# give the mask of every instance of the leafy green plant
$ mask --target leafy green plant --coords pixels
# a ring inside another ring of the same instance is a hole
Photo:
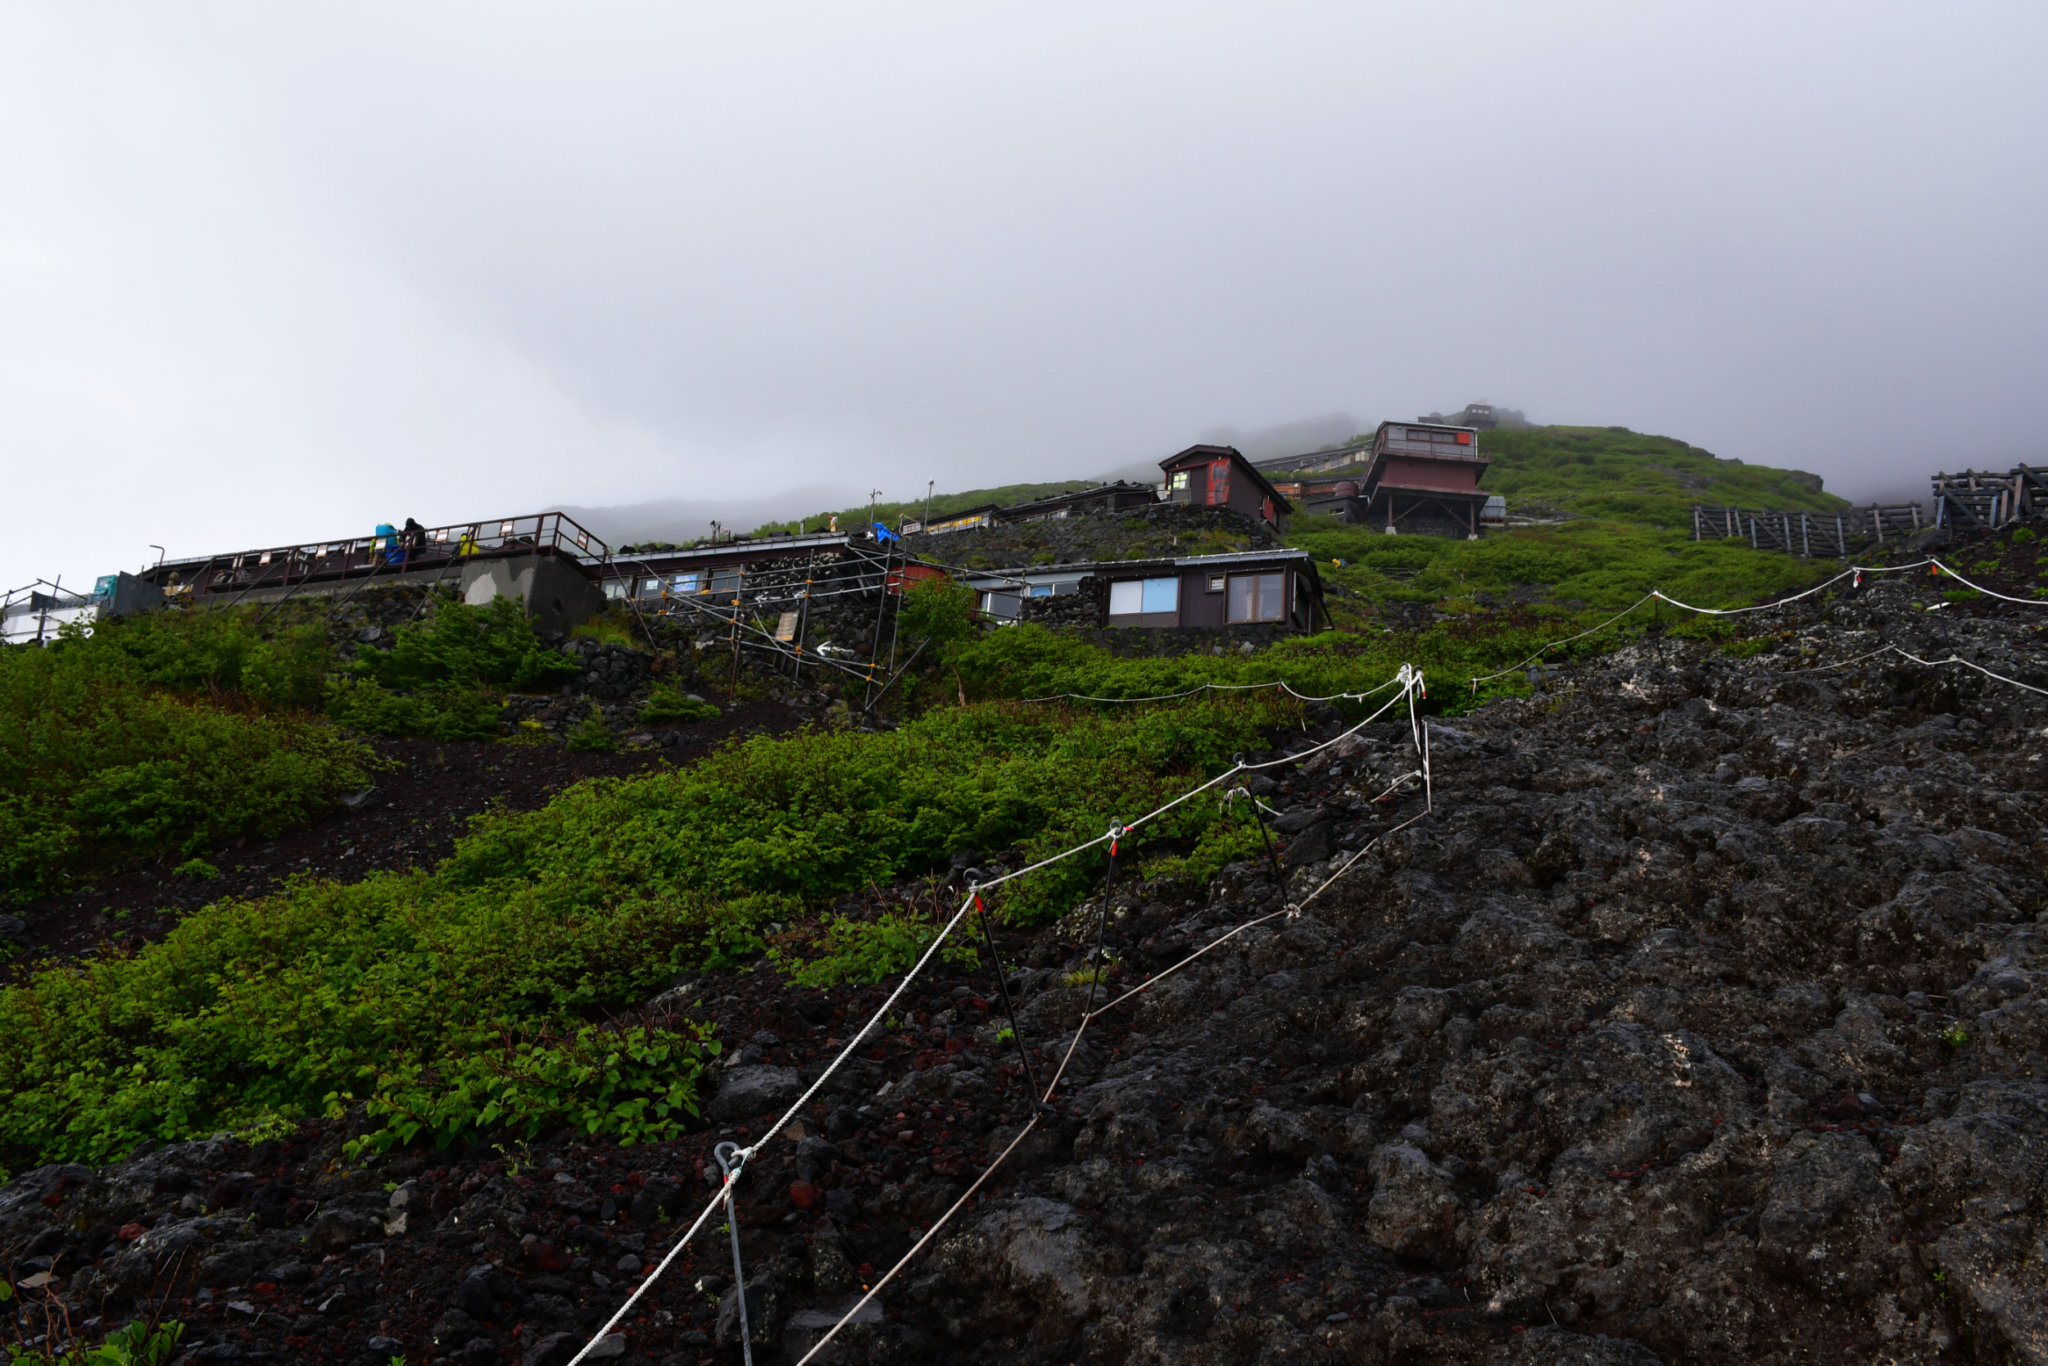
[[[795,985],[821,989],[847,982],[870,984],[907,971],[931,945],[941,925],[931,916],[909,911],[890,911],[873,920],[859,921],[837,916],[820,934],[818,955],[804,960],[786,950],[771,947],[769,955]],[[969,939],[955,933],[939,951],[943,960],[977,969],[980,957]]]
[[[1950,1025],[1939,1034],[1941,1044],[1952,1050],[1959,1050],[1969,1042],[1969,1036],[1964,1026],[1959,1022]]]
[[[172,870],[172,876],[192,880],[216,880],[220,875],[218,868],[203,859],[195,857],[180,864]]]
[[[683,1030],[632,1028],[614,1032],[586,1026],[565,1037],[499,1041],[498,1046],[454,1054],[433,1065],[413,1064],[379,1076],[366,1106],[368,1116],[385,1122],[380,1130],[348,1145],[349,1157],[406,1143],[425,1133],[439,1149],[488,1129],[505,1129],[529,1140],[545,1130],[566,1127],[588,1136],[606,1135],[626,1145],[675,1137],[698,1111],[695,1097],[706,1060],[721,1052],[711,1026],[694,1024]]]
[[[136,1320],[108,1333],[95,1344],[77,1338],[62,1352],[52,1352],[41,1342],[17,1342],[6,1347],[11,1366],[161,1366],[170,1359],[186,1328],[181,1321]],[[0,1280],[0,1306],[8,1305],[18,1297],[14,1287]]]

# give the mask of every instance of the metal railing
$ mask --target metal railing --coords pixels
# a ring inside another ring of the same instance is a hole
[[[8,642],[45,639],[55,627],[85,611],[97,609],[99,600],[96,594],[63,588],[58,584],[40,579],[0,596],[0,641]]]
[[[419,529],[320,542],[306,542],[160,564],[142,576],[172,596],[234,594],[384,573],[414,573],[428,569],[446,569],[469,557],[532,553],[561,554],[587,563],[607,560],[611,550],[603,540],[558,511]]]

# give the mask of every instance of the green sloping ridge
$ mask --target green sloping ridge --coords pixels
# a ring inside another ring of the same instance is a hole
[[[1076,479],[1050,482],[1013,484],[949,494],[935,494],[929,501],[929,515],[934,518],[988,504],[1008,506],[1095,487],[1101,480]],[[917,519],[926,515],[927,503],[923,498],[900,501],[883,501],[829,512],[816,513],[799,520],[765,523],[750,534],[757,536],[794,533],[804,530],[816,531],[829,524],[830,516],[837,515],[842,530],[862,525],[872,518],[894,527],[906,518]]]
[[[1666,528],[1689,527],[1693,503],[1832,513],[1849,506],[1846,500],[1824,492],[1818,475],[1725,459],[1674,438],[1633,432],[1623,427],[1550,426],[1482,433],[1479,450],[1491,463],[1481,483],[1487,491],[1505,497],[1512,515],[1551,513],[1633,522]]]
[[[1819,475],[1722,458],[1676,438],[1635,432],[1621,426],[1559,426],[1483,432],[1478,450],[1491,463],[1481,483],[1487,492],[1503,495],[1515,514],[1582,516],[1669,528],[1689,527],[1693,503],[1822,513],[1843,510],[1849,502],[1824,491]],[[933,518],[986,504],[1006,506],[1096,486],[1099,480],[1074,480],[1004,485],[933,496],[928,507]],[[925,515],[924,499],[875,503],[873,516],[889,525]],[[803,519],[763,524],[753,535],[781,534],[823,527],[831,514],[823,511]],[[866,504],[837,510],[842,527],[865,524],[871,512]]]

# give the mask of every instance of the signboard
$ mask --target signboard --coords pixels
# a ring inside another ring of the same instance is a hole
[[[798,612],[790,611],[781,614],[775,634],[777,640],[787,642],[794,640],[797,628]]]

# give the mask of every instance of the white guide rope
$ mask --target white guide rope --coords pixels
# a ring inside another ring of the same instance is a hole
[[[720,1189],[686,1231],[632,1292],[613,1315],[594,1333],[567,1365],[579,1366],[600,1340],[608,1336],[663,1274],[721,1204],[729,1201],[732,1187],[748,1161],[792,1121],[832,1075],[850,1058],[854,1051],[871,1037],[879,1034],[882,1023],[910,985],[939,951],[946,939],[974,905],[982,892],[1060,862],[1110,841],[1113,834],[1106,833],[1024,867],[972,886],[956,913],[946,923],[894,990],[825,1070],[757,1141],[731,1154],[732,1164]],[[1225,771],[1124,825],[1120,830],[1127,832],[1161,816],[1196,796],[1242,773],[1300,762],[1349,738],[1403,701],[1409,701],[1412,727],[1417,737],[1418,754],[1423,755],[1423,774],[1427,791],[1426,738],[1419,718],[1415,717],[1414,699],[1427,696],[1424,676],[1410,664],[1403,664],[1392,683],[1372,691],[1383,691],[1386,686],[1398,686],[1398,693],[1369,716],[1329,740],[1280,758],[1256,763],[1237,762]],[[1288,912],[1277,912],[1241,927],[1245,929]],[[936,1229],[936,1225],[916,1247],[921,1248]],[[1036,1115],[1026,1125],[1025,1133],[1036,1123]],[[1045,1095],[1048,1100],[1052,1091],[1049,1085]],[[743,1285],[735,1292],[744,1296]],[[833,1329],[834,1334],[847,1320]],[[819,1345],[831,1339],[829,1334]]]
[[[1846,578],[1853,578],[1855,586],[1860,586],[1863,575],[1902,573],[1922,568],[1931,568],[1936,576],[1945,575],[1972,590],[1993,598],[2023,606],[2048,607],[2048,599],[2018,598],[1982,587],[1959,574],[1937,559],[1929,558],[1901,566],[1852,566],[1808,589],[1772,602],[1731,609],[1705,608],[1682,602],[1655,588],[1625,609],[1592,628],[1548,643],[1519,663],[1497,672],[1474,677],[1469,681],[1475,693],[1477,684],[1521,671],[1553,649],[1596,633],[1639,610],[1645,603],[1660,601],[1682,610],[1702,615],[1727,617],[1775,610],[1819,593]]]
[[[1383,840],[1427,817],[1433,808],[1426,803],[1424,810],[1371,840],[1299,903],[1290,902],[1277,910],[1238,925],[1171,966],[1151,976],[1114,999],[1083,1014],[1058,1069],[1038,1102],[1041,1107],[1049,1102],[1092,1021],[1182,969],[1223,944],[1256,927],[1280,918],[1292,919],[1350,870],[1360,858]],[[795,1365],[805,1366],[936,1236],[942,1226],[973,1197],[976,1191],[1036,1126],[1041,1114],[1037,1107],[1014,1139],[901,1259],[885,1273]],[[1431,790],[1427,728],[1411,704],[1410,713],[1420,767],[1399,777],[1382,794],[1383,798],[1418,776],[1424,780],[1425,794]],[[1402,690],[1395,702],[1419,695],[1423,678],[1403,665]],[[1318,749],[1322,749],[1357,731],[1353,728]],[[1287,762],[1304,757],[1313,750],[1276,762]],[[1271,765],[1238,765],[1239,770]]]

